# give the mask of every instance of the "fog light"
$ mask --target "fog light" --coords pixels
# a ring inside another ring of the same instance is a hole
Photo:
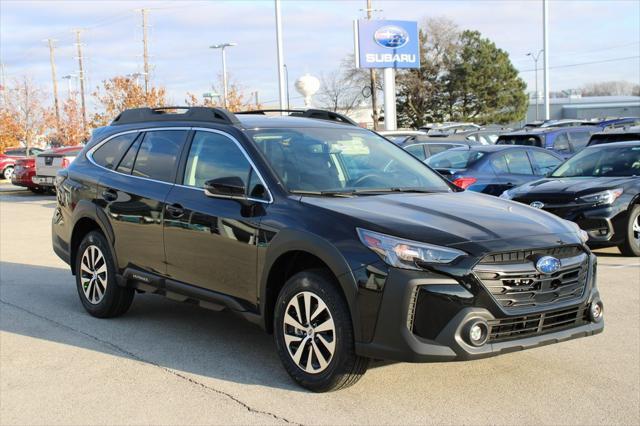
[[[592,321],[594,322],[598,322],[602,320],[603,316],[603,307],[602,302],[597,301],[599,302],[592,303],[590,307],[590,316]]]
[[[466,340],[474,346],[481,346],[485,344],[488,338],[489,330],[487,323],[481,319],[477,319],[471,321],[466,328]]]

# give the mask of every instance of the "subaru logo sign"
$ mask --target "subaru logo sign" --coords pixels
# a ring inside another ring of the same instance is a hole
[[[409,34],[404,29],[397,26],[390,25],[392,26],[385,26],[378,29],[374,34],[374,39],[377,44],[383,47],[390,48],[400,48],[406,45],[409,41]]]
[[[544,203],[543,203],[539,201],[535,201],[531,203],[530,202],[530,206],[537,209],[542,209],[544,207]]]
[[[540,273],[548,275],[552,274],[556,272],[560,269],[561,265],[560,260],[554,257],[550,256],[543,256],[536,261],[535,267]]]

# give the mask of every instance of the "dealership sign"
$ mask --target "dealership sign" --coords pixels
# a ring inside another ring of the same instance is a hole
[[[355,28],[355,54],[357,67],[362,68],[420,68],[419,42],[417,22],[411,21],[383,20],[358,20],[354,22]]]

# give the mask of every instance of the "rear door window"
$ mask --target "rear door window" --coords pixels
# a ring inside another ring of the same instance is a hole
[[[574,152],[580,150],[586,146],[590,139],[591,133],[587,131],[572,131],[574,132],[569,132],[569,136]]]
[[[568,153],[571,152],[569,141],[567,133],[559,133],[561,134],[557,135],[553,143],[553,150],[560,152]]]
[[[525,151],[517,150],[509,150],[509,152],[506,152],[504,156],[510,173],[512,174],[529,175],[533,175],[532,167],[528,157]]]
[[[495,173],[499,175],[502,174],[508,174],[509,171],[506,159],[504,154],[500,153],[492,156],[490,163]]]
[[[144,138],[138,151],[132,173],[131,175],[166,182],[173,182],[178,163],[178,158],[187,134],[187,130],[163,130],[161,131],[150,131],[145,133]]]
[[[532,156],[536,171],[536,175],[545,175],[554,170],[562,161],[554,156],[548,153],[539,151],[532,151],[529,153],[531,157]]]
[[[457,145],[449,144],[429,144],[428,147],[431,156],[432,155],[433,155],[443,152],[452,148],[456,146]]]
[[[110,169],[114,169],[124,154],[127,149],[139,133],[133,132],[114,137],[103,144],[96,150],[92,153],[92,159],[100,166]]]
[[[424,149],[424,145],[418,144],[414,145],[406,146],[405,150],[417,158],[424,161],[426,158],[425,150]]]

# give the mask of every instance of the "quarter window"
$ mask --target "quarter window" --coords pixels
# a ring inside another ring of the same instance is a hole
[[[113,169],[131,143],[139,133],[127,133],[113,138],[106,142],[95,151],[93,152],[92,157],[97,164],[108,169]]]
[[[180,130],[167,130],[165,131],[154,131],[146,132],[144,139],[138,151],[133,169],[132,175],[167,182],[173,182],[177,166],[179,154],[187,132]]]

